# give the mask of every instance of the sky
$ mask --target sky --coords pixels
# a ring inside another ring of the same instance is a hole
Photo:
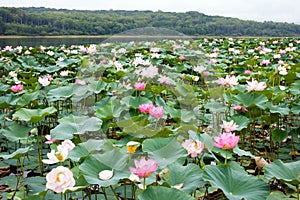
[[[252,20],[262,22],[266,21],[281,22],[300,24],[300,19],[299,6],[297,6],[300,0],[0,0],[0,6],[11,7],[36,7],[57,8],[85,10],[107,10],[111,9],[116,10],[144,10],[176,12],[197,11],[209,15],[214,15],[237,18],[247,20]]]

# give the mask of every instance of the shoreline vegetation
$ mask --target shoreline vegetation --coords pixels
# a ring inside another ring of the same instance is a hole
[[[183,13],[155,11],[138,11],[110,10],[87,11],[61,9],[37,8],[26,8],[0,7],[0,35],[15,35],[38,36],[81,35],[99,36],[100,35],[113,35],[121,33],[126,33],[122,35],[127,35],[127,31],[131,32],[132,30],[136,30],[147,27],[156,28],[162,28],[166,30],[161,35],[184,35],[193,37],[212,36],[221,36],[226,37],[230,36],[239,37],[251,36],[256,37],[300,37],[300,25],[291,23],[284,23],[268,21],[263,22],[259,22],[228,17],[206,15],[195,11],[191,11]],[[138,35],[148,34],[158,35],[154,28],[152,32],[144,32],[141,29]]]
[[[165,39],[163,38],[176,39],[192,39],[211,38],[296,38],[294,37],[277,37],[249,36],[214,36],[200,35],[202,36],[194,35],[175,36],[169,35],[160,35],[156,36],[150,35],[133,35],[135,36],[129,35],[70,35],[44,36],[33,36],[15,35],[0,35],[0,39],[22,38],[160,38]]]

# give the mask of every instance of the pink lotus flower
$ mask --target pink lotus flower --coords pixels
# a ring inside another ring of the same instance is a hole
[[[150,116],[151,116],[155,118],[162,118],[164,114],[164,108],[161,106],[156,106],[158,107],[154,107],[150,108],[149,112]]]
[[[154,105],[150,103],[145,103],[147,104],[142,104],[139,106],[139,110],[143,113],[149,113],[150,110]]]
[[[145,89],[146,85],[146,83],[142,82],[136,82],[134,85],[134,86],[136,90],[140,90],[141,91]]]
[[[225,130],[225,132],[229,132],[237,130],[238,125],[232,120],[229,122],[223,121],[223,124],[219,126]]]
[[[248,85],[246,89],[247,89],[248,92],[253,91],[251,90],[258,91],[262,91],[267,87],[266,82],[259,82],[259,84],[257,80],[252,80],[252,82],[248,82],[247,80]]]
[[[11,89],[13,92],[19,92],[23,90],[23,85],[21,84],[16,85],[11,86],[10,90]]]
[[[133,167],[129,167],[129,169],[132,173],[136,175],[140,178],[146,178],[150,176],[152,174],[158,169],[158,165],[156,161],[152,159],[151,158],[146,160],[143,156],[140,161],[136,160],[134,160],[135,166],[136,168]]]
[[[185,57],[183,56],[179,56],[179,60],[183,61],[184,59],[185,61]]]
[[[172,80],[168,77],[163,75],[160,75],[160,79],[159,77],[158,80],[160,83],[161,84],[170,84]]]
[[[243,112],[247,112],[248,111],[246,107],[245,106],[233,105],[232,107],[233,109],[239,111],[237,110],[242,110]]]
[[[61,144],[57,146],[57,148],[59,151],[63,151],[63,149],[67,149],[68,153],[69,152],[75,147],[75,145],[71,140],[67,139],[68,140],[64,140]]]
[[[238,85],[238,78],[234,77],[236,76],[231,76],[227,75],[224,80],[224,78],[219,78],[219,80],[217,80],[217,83],[221,85],[222,86],[235,87],[233,86]]]
[[[235,136],[235,133],[227,132],[223,133],[222,132],[219,136],[215,137],[214,138],[215,142],[213,144],[215,147],[224,149],[225,150],[231,149],[235,148],[238,143],[240,137],[239,136]]]
[[[185,140],[181,145],[182,146],[188,151],[188,155],[189,155],[193,158],[198,157],[196,156],[202,152],[204,148],[204,144],[198,140],[187,139],[189,140]]]
[[[253,72],[249,70],[245,70],[244,73],[246,75],[251,75],[252,73]]]
[[[71,170],[67,168],[62,166],[58,166],[58,167],[53,169],[46,175],[46,179],[47,183],[46,184],[46,188],[51,190],[57,193],[63,193],[68,189],[70,189],[74,187],[75,183],[75,179],[73,178],[73,174]]]

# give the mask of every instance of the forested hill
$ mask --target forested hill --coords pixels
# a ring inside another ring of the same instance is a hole
[[[110,35],[137,28],[148,27],[158,27],[165,28],[183,33],[187,35],[227,36],[253,36],[300,37],[300,25],[284,23],[266,22],[260,23],[260,22],[240,20],[236,18],[232,18],[217,16],[209,16],[198,12],[194,12],[177,13],[173,12],[133,11],[108,10],[94,11],[86,11],[58,9],[38,8],[14,8],[0,7],[0,35],[29,35],[33,36],[40,35]]]

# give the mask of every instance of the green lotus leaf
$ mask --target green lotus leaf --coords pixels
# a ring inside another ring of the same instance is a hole
[[[214,113],[217,112],[225,112],[227,108],[228,107],[224,106],[225,105],[218,102],[212,101],[208,103],[204,106],[204,107]]]
[[[74,93],[76,85],[68,85],[70,86],[65,86],[59,87],[52,89],[47,93],[46,97],[48,100],[49,101],[66,100],[66,99],[71,97]]]
[[[266,200],[295,200],[295,198],[290,198],[281,192],[277,191],[274,191],[273,193],[272,191]]]
[[[138,107],[142,104],[148,103],[152,103],[151,102],[148,98],[139,96],[137,97],[131,97],[129,103],[130,106],[134,108],[140,108]]]
[[[198,165],[194,164],[191,163],[185,166],[180,165],[182,164],[177,163],[173,163],[167,167],[168,170],[166,182],[171,186],[175,186],[183,183],[183,187],[180,189],[190,194],[201,185],[205,185],[206,182],[202,180],[202,172]]]
[[[270,189],[268,184],[257,178],[239,170],[237,170],[229,165],[221,165],[217,166],[211,165],[204,166],[203,179],[209,182],[213,187],[220,188],[228,199],[233,200],[239,200],[243,199],[252,200],[265,200],[269,194]]]
[[[6,155],[0,154],[0,158],[2,158],[6,160],[9,159],[18,159],[20,158],[30,151],[32,151],[32,148],[31,147],[27,147],[25,148],[20,148],[18,149],[14,152],[10,154]]]
[[[273,130],[272,133],[272,138],[271,138],[273,142],[281,142],[288,136],[288,132],[286,131],[281,130],[277,128],[278,129]]]
[[[23,144],[26,144],[28,142],[27,140],[29,136],[29,132],[32,128],[33,127],[29,127],[22,125],[20,125],[16,123],[14,123],[10,125],[9,126],[7,129],[2,129],[1,132],[9,141],[14,142],[19,142]]]
[[[119,117],[121,113],[121,112],[126,111],[129,109],[124,105],[121,104],[119,99],[117,99],[114,97],[111,98],[107,97],[106,97],[95,104],[95,107],[96,111],[95,115],[101,119],[111,119],[115,117]]]
[[[18,103],[20,106],[24,106],[29,104],[30,102],[38,99],[39,97],[40,91],[36,91],[34,92],[26,93],[22,95],[19,99]]]
[[[14,113],[13,115],[13,119],[16,120],[26,121],[36,123],[40,121],[45,118],[45,117],[50,115],[56,112],[57,111],[56,108],[52,107],[48,107],[44,109],[31,109],[21,108]]]
[[[60,124],[53,129],[52,129],[50,133],[52,138],[60,140],[71,139],[73,138],[74,134],[82,134],[86,133],[90,131],[97,131],[101,129],[102,122],[103,121],[95,117],[81,116],[79,116],[69,115],[69,116],[61,118],[62,119],[58,120]]]
[[[291,112],[296,115],[300,113],[300,104],[293,104],[292,109],[291,107]]]
[[[170,199],[177,200],[195,200],[193,197],[184,192],[174,188],[169,188],[161,186],[154,186],[147,188],[143,193],[138,196],[138,200],[163,200],[161,199],[170,200]]]
[[[278,113],[282,115],[287,115],[289,114],[289,110],[290,110],[287,105],[275,105],[270,102],[269,101],[266,105],[268,106],[266,107],[270,109],[270,113]]]
[[[92,82],[92,83],[88,85],[90,91],[94,92],[94,93],[98,94],[106,87],[106,83],[102,81],[96,81]]]
[[[250,122],[250,119],[249,118],[242,115],[235,115],[231,117],[230,120],[233,120],[238,126],[237,131],[239,131],[247,127]]]
[[[265,103],[268,102],[268,98],[263,94],[249,93],[240,93],[237,95],[232,96],[233,104],[246,106],[248,108],[252,108],[256,106],[262,109],[265,109]]]
[[[120,153],[118,150],[112,150],[114,151],[103,153],[105,154],[99,155],[89,156],[79,167],[79,168],[81,172],[84,176],[86,180],[89,184],[97,184],[101,186],[107,187],[108,186],[117,184],[121,179],[128,178],[131,174],[129,170],[127,165],[128,155]],[[99,177],[99,172],[103,171],[104,170],[113,170],[113,176],[108,180],[100,180]]]
[[[19,97],[16,96],[11,94],[7,94],[4,96],[0,96],[0,108],[6,108],[12,105],[16,105],[19,100]]]
[[[300,161],[297,161],[288,163],[284,163],[280,160],[277,160],[271,163],[272,164],[265,165],[264,169],[265,171],[265,175],[268,179],[272,179],[274,178],[279,179],[291,184],[296,185],[300,184]]]
[[[174,138],[170,137],[168,138],[158,138],[148,139],[144,140],[143,145],[142,143],[142,148],[144,152],[148,152],[149,157],[150,157],[157,161],[158,164],[160,168],[163,168],[175,162],[177,162],[181,164],[184,162],[187,155],[184,149]]]

